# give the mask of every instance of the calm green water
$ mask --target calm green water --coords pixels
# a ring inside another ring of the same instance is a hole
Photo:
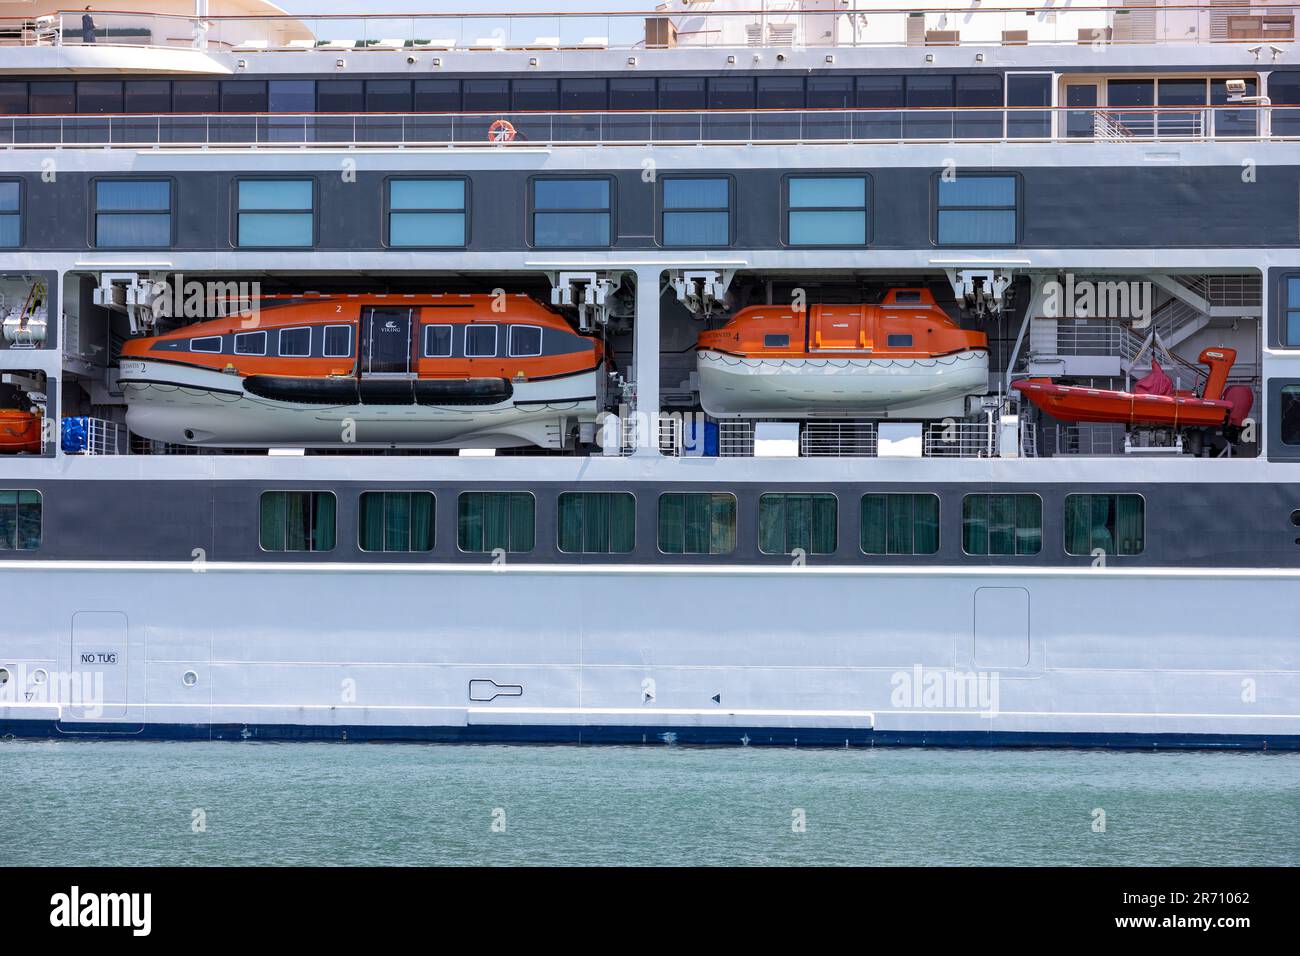
[[[869,751],[579,747],[0,741],[0,821],[11,838],[0,841],[0,864],[915,864],[1300,864],[1300,754],[895,750]],[[1093,832],[1095,808],[1105,810],[1106,832]],[[797,809],[802,809],[807,829],[794,833]],[[195,833],[196,810],[207,828]]]

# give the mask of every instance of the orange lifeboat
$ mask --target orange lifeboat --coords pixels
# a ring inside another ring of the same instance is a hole
[[[33,412],[10,409],[0,409],[0,453],[40,453],[42,416]]]
[[[986,394],[988,383],[988,342],[984,333],[961,329],[935,302],[928,289],[891,289],[879,305],[814,305],[801,312],[789,306],[755,306],[740,311],[721,328],[701,333],[696,346],[702,406],[713,417],[798,417],[936,418],[965,415],[966,396]]]
[[[593,421],[601,405],[605,360],[601,341],[575,331],[564,318],[524,295],[315,295],[262,298],[255,315],[209,320],[157,336],[130,340],[122,349],[120,379],[128,404],[127,426],[138,435],[169,442],[239,447],[341,444],[430,447],[507,447],[532,444],[559,448],[575,421]]]
[[[1182,393],[1152,394],[1141,390],[1130,392],[1061,385],[1045,378],[1033,378],[1013,382],[1011,386],[1049,415],[1064,422],[1121,423],[1127,426],[1157,426],[1174,428],[1217,427],[1229,424],[1239,425],[1249,411],[1253,396],[1248,389],[1243,391],[1236,386],[1225,390],[1228,375],[1238,353],[1230,348],[1206,348],[1197,359],[1210,368],[1202,396]]]

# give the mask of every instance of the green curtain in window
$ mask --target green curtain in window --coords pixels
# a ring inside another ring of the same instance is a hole
[[[524,553],[533,551],[535,542],[535,501],[530,493],[510,493],[509,538],[508,549],[513,552]]]
[[[860,528],[861,548],[865,554],[886,554],[887,532],[887,496],[882,494],[863,495],[861,502]]]
[[[761,552],[769,554],[784,554],[785,496],[774,494],[760,496],[759,515],[759,547]]]
[[[366,551],[382,551],[384,547],[384,493],[362,493],[361,500],[360,523],[360,547]]]
[[[332,551],[335,545],[336,499],[332,493],[312,493],[314,519],[310,541],[312,551]]]
[[[627,554],[633,552],[635,545],[635,499],[633,495],[625,493],[609,494],[609,527],[608,548],[611,553]]]
[[[1088,495],[1067,495],[1065,503],[1065,544],[1067,553],[1074,555],[1088,555],[1091,550],[1091,535],[1090,522],[1091,508]]]
[[[484,492],[461,493],[458,504],[458,547],[464,552],[480,552],[484,550],[483,541],[483,530]]]
[[[416,492],[411,495],[410,540],[410,551],[427,552],[432,550],[434,541],[435,496],[429,492]]]
[[[401,552],[410,550],[410,525],[411,521],[410,508],[411,493],[407,492],[391,492],[384,494],[384,550]]]
[[[989,553],[989,496],[980,494],[964,496],[963,505],[963,549],[970,555],[984,555]]]
[[[1042,527],[1041,500],[1035,495],[1013,495],[1008,497],[1015,499],[1016,548],[1015,553],[1019,555],[1037,554],[1041,549]]]
[[[1116,554],[1113,530],[1113,513],[1114,495],[1099,494],[1100,495],[1081,496],[1090,499],[1090,537],[1088,553],[1100,548],[1104,554],[1111,555]]]
[[[583,550],[585,511],[581,493],[564,493],[559,496],[558,519],[558,547],[562,552],[577,553]]]
[[[485,493],[483,497],[483,538],[481,551],[489,552],[501,549],[508,551],[512,550],[510,536],[510,493]]]
[[[610,495],[602,493],[587,493],[580,496],[583,500],[583,544],[581,550],[587,553],[607,553],[610,549]]]
[[[15,550],[17,546],[17,492],[0,490],[0,550]]]
[[[683,537],[685,554],[710,554],[711,522],[711,496],[707,494],[693,493],[684,496],[684,528]]]
[[[260,546],[267,551],[286,551],[286,536],[288,497],[286,492],[267,492],[262,494],[260,505]]]
[[[730,494],[715,494],[710,496],[710,523],[709,554],[730,554],[735,550],[736,534],[736,498]]]
[[[939,498],[934,494],[918,494],[913,496],[915,504],[914,547],[914,554],[936,554],[939,546]]]
[[[914,496],[910,494],[896,494],[887,496],[887,549],[889,554],[914,554],[913,530],[915,517],[914,510]]]
[[[687,534],[686,499],[691,496],[680,494],[662,494],[659,499],[658,524],[658,547],[664,554],[682,554],[685,550],[685,539]]]
[[[1015,553],[1016,533],[1015,521],[1016,517],[1016,503],[1013,495],[989,495],[989,536],[988,553],[992,555],[1010,555]]]
[[[1144,546],[1144,501],[1140,495],[1118,495],[1116,503],[1116,527],[1117,553],[1123,555],[1136,555],[1142,553]]]

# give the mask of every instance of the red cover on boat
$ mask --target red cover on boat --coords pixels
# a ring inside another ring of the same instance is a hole
[[[1133,390],[1135,394],[1146,394],[1168,396],[1172,396],[1174,392],[1173,382],[1163,371],[1158,362],[1153,359],[1151,372],[1140,380],[1134,383]]]
[[[1241,426],[1253,407],[1254,395],[1252,389],[1248,386],[1241,383],[1227,387],[1222,398],[1232,406],[1229,416],[1229,423],[1234,426]]]

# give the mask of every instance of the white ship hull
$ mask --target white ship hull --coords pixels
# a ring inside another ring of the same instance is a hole
[[[697,360],[702,406],[713,417],[815,417],[926,418],[963,417],[967,396],[985,394],[988,384],[988,354],[982,350],[971,350],[943,357],[911,359],[878,359],[828,355],[814,358],[774,359],[745,358],[709,350],[699,350]]]
[[[569,422],[595,420],[600,374],[596,371],[555,379],[514,383],[510,399],[494,404],[323,405],[270,400],[248,393],[239,376],[174,363],[123,361],[120,382],[128,400],[127,426],[134,434],[161,442],[219,447],[317,446],[506,447],[523,446],[562,447]]]
[[[0,569],[6,593],[57,595],[56,602],[14,602],[0,644],[0,664],[11,677],[0,693],[0,734],[455,740],[671,740],[725,743],[1107,745],[1300,747],[1300,679],[1290,607],[1299,575],[1285,571],[881,569],[488,566],[483,566],[8,564]],[[648,592],[662,595],[658,614],[636,614]],[[77,698],[98,681],[99,700]]]

